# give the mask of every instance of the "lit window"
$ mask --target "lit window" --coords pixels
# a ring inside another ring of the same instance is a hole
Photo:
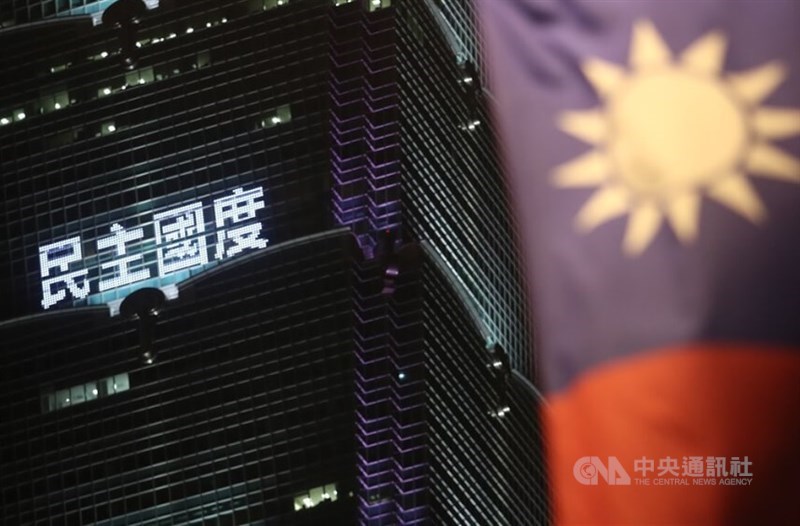
[[[42,113],[46,113],[64,108],[69,105],[69,99],[68,94],[65,90],[54,94],[47,95],[40,98],[37,105]]]
[[[288,105],[284,105],[277,108],[273,111],[269,113],[260,121],[261,127],[265,128],[269,128],[291,121],[292,116],[291,113],[291,107]]]
[[[154,81],[154,73],[152,67],[148,67],[129,72],[125,76],[125,86],[130,86],[143,85],[146,83]]]
[[[55,395],[56,409],[66,407],[70,405],[70,391],[67,389],[57,391]]]
[[[15,114],[16,120],[19,121],[23,120],[26,118],[26,114],[24,111],[20,110],[18,110]]]
[[[114,392],[117,393],[129,390],[129,378],[127,373],[123,373],[114,376]]]
[[[331,483],[323,486],[312,488],[306,492],[299,494],[294,497],[294,507],[295,511],[299,511],[312,508],[326,501],[335,501],[339,498],[335,483]]]
[[[123,373],[96,381],[92,381],[65,389],[43,393],[41,397],[42,401],[42,409],[44,413],[49,412],[105,397],[118,393],[129,390],[130,387],[128,373]]]
[[[10,121],[8,118],[4,117],[0,118],[0,125],[5,125],[10,123]]]
[[[51,67],[50,70],[51,73],[55,73],[60,72],[66,70],[70,65],[71,67],[71,62],[67,62],[69,63],[62,64],[55,66]]]
[[[369,10],[370,12],[391,6],[391,0],[370,0],[369,5]]]
[[[114,122],[107,122],[102,125],[101,135],[106,135],[114,132],[118,129],[117,128]]]
[[[82,403],[86,401],[85,392],[85,385],[74,386],[74,387],[70,388],[70,404],[75,405]]]
[[[194,31],[195,30],[191,27],[189,27],[186,29],[186,33],[189,34],[193,33]]]
[[[197,68],[202,68],[207,66],[211,64],[211,56],[209,51],[198,52],[196,59],[196,64]]]
[[[498,408],[494,415],[498,417],[503,417],[511,411],[510,407],[506,406],[500,408]]]
[[[262,7],[263,10],[269,10],[281,6],[288,4],[288,0],[263,0]]]

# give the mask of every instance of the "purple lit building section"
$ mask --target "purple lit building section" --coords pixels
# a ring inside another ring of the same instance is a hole
[[[332,81],[331,85],[332,109],[331,123],[332,143],[332,207],[335,221],[352,229],[366,258],[371,260],[377,253],[380,233],[388,229],[397,230],[401,223],[400,180],[399,112],[397,98],[394,19],[391,10],[368,13],[354,5],[335,9],[332,15]]]
[[[385,280],[376,279],[376,272],[364,272],[357,277],[357,304],[356,343],[359,360],[356,366],[357,445],[359,500],[359,524],[366,525],[400,524],[404,525],[419,524],[429,520],[428,495],[427,433],[424,418],[424,352],[419,343],[422,331],[418,293],[414,295],[411,289],[419,286],[413,270],[396,277],[394,296],[386,295]]]
[[[356,370],[359,523],[363,525],[396,524],[420,524],[428,518],[426,442],[423,401],[422,364],[424,357],[419,345],[421,326],[418,307],[398,300],[404,287],[413,287],[414,278],[398,270],[381,244],[389,229],[396,235],[401,227],[399,118],[394,10],[389,9],[369,13],[355,4],[331,10],[331,57],[332,209],[336,222],[351,228],[366,259],[373,260],[372,271],[358,274],[356,310],[357,322],[356,352],[358,359]]]

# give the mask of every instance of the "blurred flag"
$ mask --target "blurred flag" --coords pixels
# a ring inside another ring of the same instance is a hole
[[[546,418],[556,525],[675,524],[800,524],[800,336],[800,30],[800,2],[791,0],[478,0],[489,75],[529,272],[550,405]]]

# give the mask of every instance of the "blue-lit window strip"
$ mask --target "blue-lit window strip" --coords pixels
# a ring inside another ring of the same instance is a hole
[[[55,2],[55,17],[67,17],[92,15],[94,25],[100,25],[102,13],[117,0],[71,0],[67,2]],[[144,0],[146,7],[151,10],[156,9],[159,5],[159,0]]]
[[[128,373],[123,373],[59,390],[42,393],[42,413],[48,413],[113,395],[130,389],[130,385]]]
[[[201,273],[220,264],[218,261],[212,261],[207,264],[177,272],[161,277],[155,277],[128,285],[103,292],[99,292],[89,295],[84,302],[88,305],[104,305],[123,299],[135,291],[144,288],[163,288],[172,284],[177,284],[193,276]],[[64,302],[73,305],[80,305],[81,300],[71,301]]]
[[[72,0],[68,2],[56,2],[56,16],[71,16],[90,15],[102,12],[115,2],[113,0]]]

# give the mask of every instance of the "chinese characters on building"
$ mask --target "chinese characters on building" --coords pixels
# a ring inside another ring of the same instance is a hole
[[[144,227],[126,228],[117,222],[112,225],[108,234],[97,239],[96,250],[98,256],[109,256],[114,258],[100,265],[101,277],[96,285],[99,293],[139,282],[154,277],[165,277],[177,271],[208,264],[210,251],[216,261],[236,256],[246,250],[265,248],[268,240],[261,237],[262,226],[255,213],[265,207],[262,187],[246,190],[238,187],[229,195],[213,200],[214,232],[206,233],[203,203],[198,202],[157,213],[153,217],[156,259],[155,265],[146,262],[144,252],[129,253],[131,242],[146,240]],[[42,308],[47,309],[66,299],[68,293],[74,299],[85,299],[90,293],[89,269],[84,268],[81,238],[78,236],[38,247],[42,282]],[[213,239],[211,248],[207,243],[207,235]]]

